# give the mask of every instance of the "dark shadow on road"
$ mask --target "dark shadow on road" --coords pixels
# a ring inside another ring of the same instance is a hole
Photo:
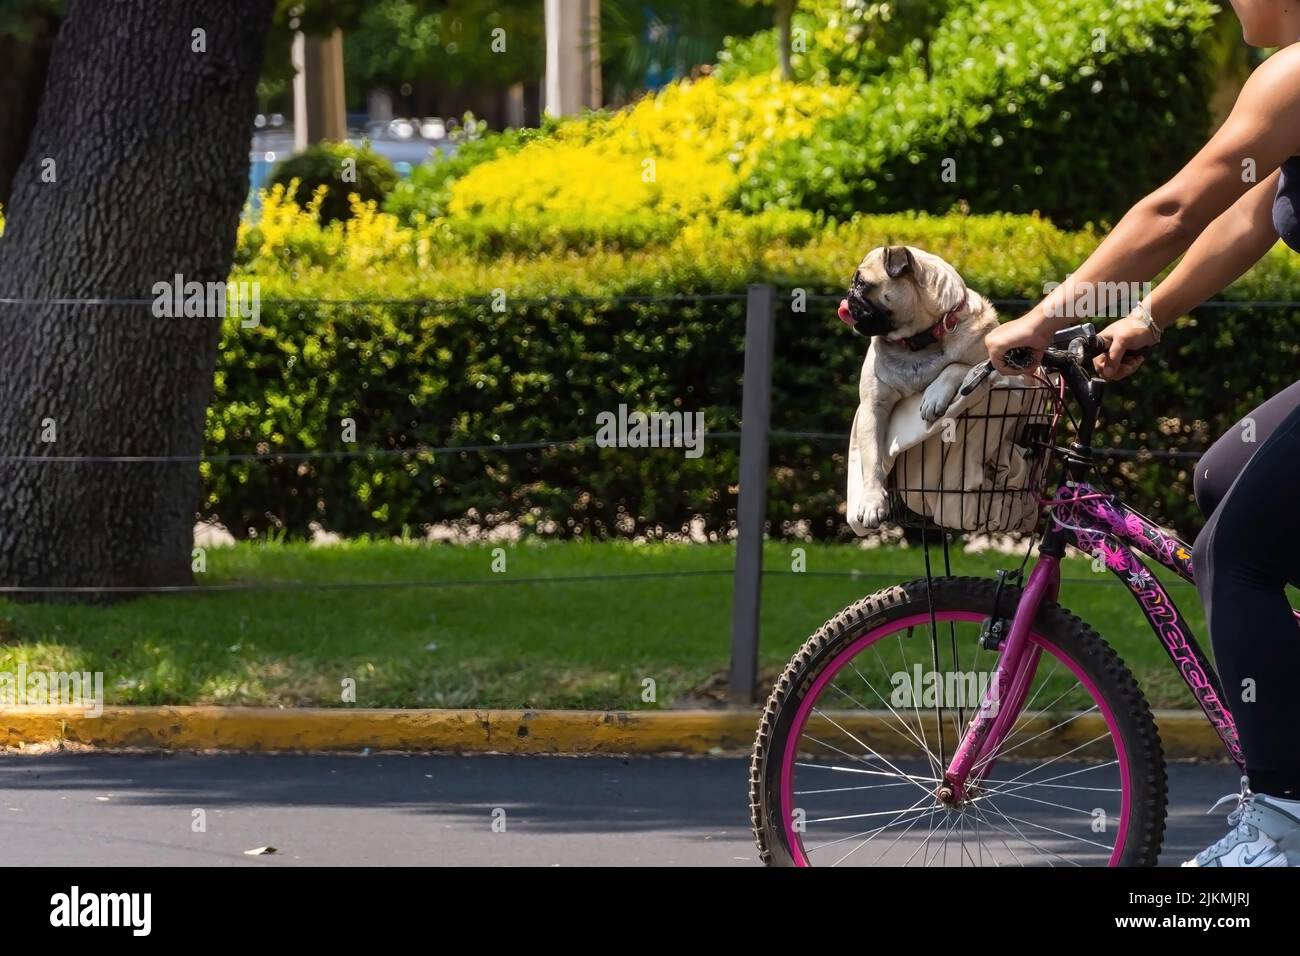
[[[691,839],[724,833],[735,839],[747,830],[747,760],[732,757],[688,758],[447,755],[55,754],[0,757],[0,797],[110,795],[113,806],[183,810],[197,805],[211,808],[358,809],[427,815],[479,824],[499,807],[508,813],[512,827],[534,833],[589,835],[671,831]],[[1170,768],[1171,810],[1162,863],[1175,865],[1224,834],[1223,815],[1205,816],[1205,811],[1220,794],[1235,789],[1235,773],[1230,766],[1176,764]]]

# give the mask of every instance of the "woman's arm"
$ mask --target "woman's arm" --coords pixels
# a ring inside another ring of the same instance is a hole
[[[1173,271],[1143,303],[1158,328],[1165,327],[1235,281],[1265,254],[1279,240],[1272,221],[1272,209],[1280,173],[1276,172],[1252,188],[1216,220],[1196,239]],[[1133,313],[1110,324],[1105,331],[1111,342],[1110,353],[1096,359],[1096,369],[1103,378],[1117,380],[1134,372],[1142,360],[1121,363],[1124,353],[1153,343],[1151,333],[1140,320],[1135,309]]]
[[[1235,281],[1276,244],[1278,237],[1272,218],[1272,209],[1281,172],[1275,171],[1267,178],[1253,187],[1216,220],[1199,236],[1173,271],[1145,301],[1156,324],[1163,328]]]
[[[1039,351],[1050,342],[1052,332],[1070,323],[1076,311],[1065,306],[1078,301],[1084,283],[1147,282],[1190,247],[1194,239],[1256,184],[1246,173],[1249,169],[1268,178],[1284,160],[1300,151],[1300,44],[1296,44],[1276,53],[1255,70],[1243,88],[1230,116],[1210,141],[1175,177],[1136,204],[1076,272],[1022,318],[1002,326],[986,338],[993,364],[1002,369],[1001,357],[1009,347],[1028,346]]]

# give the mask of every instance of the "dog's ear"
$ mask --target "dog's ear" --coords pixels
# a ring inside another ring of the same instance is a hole
[[[966,301],[968,290],[958,272],[947,261],[921,250],[908,248],[908,252],[915,280],[932,314],[940,316],[961,305]]]
[[[883,262],[887,275],[892,279],[897,279],[906,274],[914,271],[914,261],[908,248],[904,246],[891,246],[885,248],[883,254]]]

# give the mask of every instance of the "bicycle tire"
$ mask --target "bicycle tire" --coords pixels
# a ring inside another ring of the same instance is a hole
[[[797,711],[818,675],[865,633],[928,611],[927,584],[923,579],[883,589],[850,605],[818,629],[795,654],[778,679],[764,708],[751,757],[749,783],[752,828],[762,862],[768,865],[796,865],[786,826],[779,822],[781,765]],[[1061,605],[1044,601],[1031,628],[1072,660],[1088,676],[1114,716],[1128,763],[1131,805],[1120,866],[1150,866],[1156,864],[1164,834],[1167,800],[1167,775],[1160,738],[1146,698],[1123,661],[1094,629]],[[933,605],[936,612],[977,612],[987,618],[992,610],[997,582],[981,578],[945,577],[933,579]],[[1000,597],[1002,609],[1015,608],[1021,589],[1005,586]]]

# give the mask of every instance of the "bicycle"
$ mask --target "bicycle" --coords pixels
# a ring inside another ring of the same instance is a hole
[[[1061,561],[1070,545],[1104,563],[1131,593],[1233,762],[1245,766],[1237,732],[1218,677],[1164,586],[1138,554],[1193,582],[1191,547],[1118,499],[1086,482],[1105,384],[1085,369],[1109,345],[1089,324],[1062,330],[1045,352],[1035,379],[1048,412],[1023,414],[1021,442],[1036,455],[1028,491],[1036,499],[1035,532],[1019,569],[998,572],[997,580],[951,576],[947,532],[943,534],[945,576],[932,575],[929,538],[923,538],[926,577],[881,590],[845,608],[807,639],[780,676],[764,708],[750,764],[751,821],[762,860],[771,865],[1155,865],[1163,837],[1167,802],[1166,768],[1159,734],[1145,696],[1123,661],[1093,628],[1058,603]],[[1049,465],[1057,455],[1064,459],[1056,492],[1043,499]],[[1063,417],[1073,418],[1074,440],[1065,448],[1054,443]],[[991,370],[986,362],[972,370],[961,392],[969,393]],[[1023,368],[1030,357],[1014,349],[1006,361]],[[1039,554],[1026,581],[1023,572],[1036,539]],[[867,677],[881,672],[890,685],[884,693]],[[1067,394],[1079,410],[1070,415]]]

